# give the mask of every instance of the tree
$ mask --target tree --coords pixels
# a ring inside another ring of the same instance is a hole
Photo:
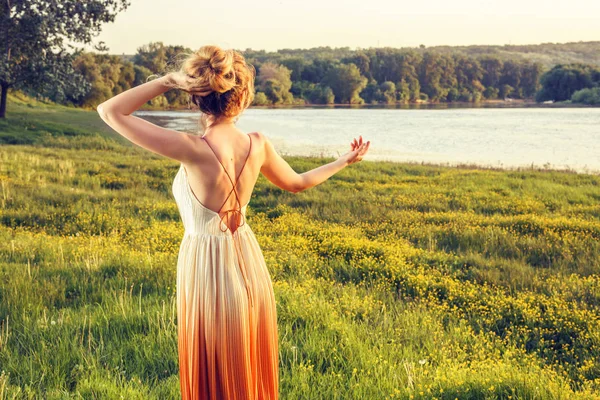
[[[487,56],[479,59],[479,62],[483,70],[482,84],[486,87],[490,87],[499,88],[499,84],[502,73],[503,63],[499,58]]]
[[[456,55],[455,58],[455,71],[458,88],[467,88],[471,90],[480,90],[481,86],[481,80],[483,79],[484,71],[479,62],[475,59],[460,55]]]
[[[89,107],[97,105],[111,97],[115,94],[113,90],[120,76],[120,63],[118,57],[85,52],[77,56],[73,61],[73,66],[76,72],[83,76],[91,85],[91,89],[77,105]]]
[[[138,47],[137,52],[134,56],[133,61],[136,65],[142,66],[155,73],[165,71],[167,64],[167,59],[166,48],[162,42],[152,42],[148,44]]]
[[[274,104],[289,104],[293,102],[293,96],[290,91],[292,87],[291,75],[291,71],[284,66],[271,62],[267,62],[260,65],[257,81],[258,83],[257,90],[264,92],[267,97]]]
[[[508,98],[514,91],[514,88],[511,86],[507,84],[503,84],[500,88],[499,92],[501,97],[504,99]]]
[[[380,87],[382,95],[382,97],[381,101],[387,104],[395,104],[396,102],[396,86],[393,82],[389,81],[388,81],[381,83]]]
[[[592,88],[586,88],[575,92],[570,100],[575,103],[579,103],[591,105],[600,105],[600,87],[596,87]]]
[[[324,78],[322,84],[328,86],[332,89],[336,99],[340,103],[360,104],[365,101],[358,95],[367,85],[367,78],[361,75],[359,70],[355,64],[349,63],[351,64],[341,64],[330,70],[328,72]]]
[[[314,83],[320,83],[328,72],[336,66],[333,60],[327,59],[315,58],[311,64],[306,65],[301,74],[302,79]]]
[[[290,70],[291,70],[291,81],[300,81],[301,79],[302,73],[305,67],[305,62],[303,58],[297,57],[281,60],[281,64]]]
[[[192,52],[191,49],[181,46],[166,46],[161,42],[152,42],[138,48],[133,60],[135,64],[145,67],[154,73],[162,73],[166,71],[170,65],[176,63],[176,56]]]
[[[403,79],[396,85],[397,89],[397,95],[398,101],[402,104],[406,104],[410,102],[411,98],[411,93],[409,84]]]
[[[548,100],[559,101],[569,100],[576,91],[600,85],[600,71],[592,66],[583,64],[569,64],[567,65],[558,65],[542,75],[540,79],[541,87],[540,91],[536,94],[536,100],[540,102]]]
[[[252,105],[261,106],[269,105],[270,104],[269,100],[265,94],[265,93],[259,91],[255,94],[254,99]]]
[[[365,87],[359,94],[363,98],[366,103],[373,104],[377,104],[382,96],[381,90],[377,82],[372,78]]]
[[[71,86],[73,81],[82,78],[73,76],[68,66],[75,55],[67,52],[76,48],[67,42],[93,44],[93,38],[99,34],[103,23],[112,22],[117,14],[129,6],[128,0],[88,0],[84,2],[76,0],[3,0],[0,6],[0,118],[5,118],[8,88],[41,91]],[[94,44],[95,49],[101,51],[107,50],[103,43]]]
[[[502,97],[506,97],[509,95],[514,95],[518,98],[522,98],[523,96],[521,85],[522,73],[522,69],[520,63],[516,61],[509,60],[505,61],[502,70],[502,75],[499,82],[501,95]],[[510,87],[512,89],[506,92],[506,87]]]
[[[267,97],[272,104],[278,104],[283,103],[284,98],[283,94],[284,90],[282,84],[276,79],[271,78],[267,79],[263,86],[264,88],[264,92]]]
[[[454,60],[448,55],[431,52],[426,52],[423,56],[423,60],[420,66],[419,76],[419,80],[421,84],[421,91],[426,93],[432,102],[445,100],[450,88],[457,86],[457,81],[455,73],[455,69]]]
[[[373,79],[370,70],[370,59],[365,53],[361,52],[357,52],[356,54],[350,57],[343,58],[340,62],[347,64],[352,63],[356,65],[360,71],[361,75],[365,76],[368,79]]]
[[[333,92],[331,88],[327,86],[324,86],[320,84],[312,84],[312,90],[308,92],[308,99],[311,103],[318,104],[333,104],[335,97]]]
[[[497,99],[499,95],[499,89],[496,88],[491,86],[487,86],[489,87],[486,87],[483,93],[483,94],[485,98],[490,100],[495,99]]]
[[[446,99],[449,102],[454,102],[458,100],[460,96],[460,93],[458,89],[456,88],[451,88],[448,92]]]
[[[542,64],[535,62],[537,63],[526,63],[523,68],[521,83],[522,88],[524,97],[530,98],[535,96],[540,87],[539,81],[543,71],[543,68]]]

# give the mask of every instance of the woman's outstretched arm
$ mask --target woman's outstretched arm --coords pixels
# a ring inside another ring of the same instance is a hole
[[[350,164],[361,161],[370,146],[370,141],[363,142],[362,137],[352,142],[350,151],[332,162],[303,173],[299,174],[293,170],[289,164],[276,152],[271,142],[263,134],[262,136],[265,140],[265,156],[261,171],[266,178],[277,186],[285,190],[295,193],[311,188],[323,182]]]

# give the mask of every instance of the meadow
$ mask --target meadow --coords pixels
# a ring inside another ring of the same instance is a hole
[[[260,242],[272,277],[277,303],[280,356],[280,398],[284,399],[600,399],[600,176],[550,170],[501,170],[421,164],[364,161],[345,169],[321,185],[295,195],[278,189],[261,175],[248,209],[248,222]],[[134,146],[105,126],[95,112],[44,104],[13,96],[9,101],[8,119],[0,124],[0,399],[179,399],[175,278],[178,247],[184,231],[170,187],[180,164]],[[299,173],[331,160],[285,156]]]

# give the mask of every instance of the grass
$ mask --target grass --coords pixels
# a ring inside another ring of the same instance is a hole
[[[296,194],[286,193],[260,177],[248,210],[248,221],[260,241],[273,281],[277,302],[280,355],[281,399],[600,399],[600,176],[555,171],[458,168],[419,164],[363,161],[346,169],[318,187]],[[42,398],[129,399],[180,399],[177,356],[175,292],[176,256],[183,229],[170,189],[179,164],[131,145],[107,129],[94,112],[10,101],[7,119],[0,127],[0,225],[0,399]],[[305,171],[330,160],[318,158],[285,157],[297,171]]]

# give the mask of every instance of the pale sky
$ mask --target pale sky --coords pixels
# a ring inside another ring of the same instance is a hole
[[[96,39],[105,41],[111,54],[134,54],[139,46],[160,40],[167,45],[182,45],[194,49],[207,44],[215,44],[225,48],[265,50],[270,51],[286,48],[306,48],[322,46],[360,48],[388,46],[392,47],[450,45],[487,45],[557,43],[600,40],[600,0],[588,0],[402,0],[253,0],[197,1],[191,0],[131,0],[131,6],[116,17],[115,23],[104,24],[102,34]]]

